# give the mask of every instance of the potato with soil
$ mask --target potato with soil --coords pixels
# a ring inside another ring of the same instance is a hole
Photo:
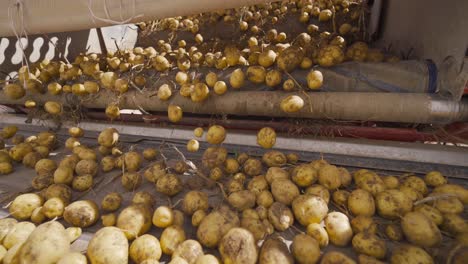
[[[211,144],[220,144],[225,140],[226,136],[226,131],[223,126],[218,125],[214,125],[210,127],[209,126],[206,137],[207,142]]]
[[[62,199],[61,199],[57,197],[52,197],[45,202],[42,208],[43,213],[47,218],[52,219],[56,217],[61,217],[63,214],[65,206],[65,204]]]
[[[330,200],[330,193],[328,189],[323,186],[319,184],[315,184],[310,186],[305,190],[305,194],[309,194],[318,196],[322,198],[328,204]]]
[[[405,214],[401,221],[401,226],[407,240],[416,245],[424,247],[432,247],[437,245],[441,242],[442,238],[440,231],[435,223],[430,219],[423,214],[419,212],[410,212]]]
[[[294,237],[291,247],[291,252],[297,262],[303,264],[312,264],[317,263],[321,255],[319,244],[315,239],[305,234],[299,234]]]
[[[106,128],[100,133],[98,137],[98,144],[107,147],[114,147],[118,142],[119,138],[119,134],[116,128]]]
[[[127,172],[122,175],[121,180],[122,186],[128,191],[133,191],[135,190],[141,185],[142,181],[142,176],[137,172]]]
[[[402,216],[406,213],[411,211],[413,207],[413,204],[410,198],[406,196],[403,192],[395,189],[387,190],[381,192],[377,194],[375,199],[377,211],[379,215],[385,218],[390,219],[394,219]]]
[[[98,221],[99,217],[99,210],[97,205],[94,201],[90,200],[80,200],[72,203],[65,207],[63,215],[65,221],[69,224],[76,227],[88,227],[94,224]]]
[[[128,249],[129,249],[128,241],[123,231],[118,228],[114,227],[104,227],[97,231],[94,235],[90,241],[88,245],[87,251],[87,255],[89,259],[91,264],[107,263],[120,264],[127,264],[129,255]]]
[[[132,151],[124,154],[124,163],[125,169],[129,172],[135,172],[139,170],[143,161],[141,156],[138,152],[134,151]]]
[[[294,222],[294,218],[293,213],[288,206],[278,202],[274,202],[268,209],[268,218],[269,222],[273,225],[275,229],[279,231],[283,231],[289,228]]]
[[[241,223],[241,227],[246,229],[251,232],[254,237],[255,241],[258,241],[262,239],[267,235],[265,226],[264,225],[259,215],[256,210],[252,209],[247,209],[242,212]]]
[[[428,185],[432,187],[435,187],[447,184],[447,179],[438,171],[432,171],[428,173],[427,173],[424,178],[424,182]]]
[[[357,264],[353,259],[342,253],[338,251],[330,251],[326,253],[325,253],[322,258],[320,264]]]
[[[294,264],[294,259],[289,251],[288,246],[278,237],[270,238],[265,240],[260,250],[259,257],[259,264],[277,264],[275,263]]]
[[[373,196],[367,191],[361,189],[357,189],[353,191],[352,191],[348,198],[348,207],[352,214],[356,216],[362,215],[365,216],[373,216],[375,213],[375,202]]]
[[[126,237],[131,240],[148,232],[151,227],[151,217],[152,217],[150,209],[148,206],[140,204],[133,204],[123,209],[118,216],[116,226],[117,227],[124,231]]]
[[[54,197],[60,198],[64,203],[69,203],[71,199],[72,195],[72,192],[70,187],[66,185],[62,184],[53,184],[49,186],[48,186],[45,192],[45,196],[46,200],[48,200]]]
[[[129,253],[130,257],[134,262],[138,264],[149,258],[157,260],[161,259],[162,252],[159,240],[154,236],[149,234],[145,234],[135,239],[131,244],[129,249]]]
[[[227,157],[227,151],[225,148],[219,147],[208,147],[203,154],[202,159],[202,163],[204,167],[212,169],[213,168],[218,167],[223,165]]]
[[[368,255],[376,258],[381,259],[385,258],[386,252],[386,245],[385,241],[380,239],[374,234],[370,234],[366,232],[360,232],[353,237],[352,242],[352,246],[355,251],[359,253]]]
[[[54,179],[54,183],[59,184],[64,184],[69,185],[71,184],[73,180],[74,172],[72,168],[66,167],[58,167],[55,171],[53,175]]]
[[[269,151],[265,153],[262,157],[262,161],[269,167],[279,167],[283,166],[287,163],[287,159],[285,154],[279,151],[276,151],[272,150],[274,151]]]
[[[258,175],[260,176],[256,176],[251,179],[248,184],[247,189],[252,192],[256,195],[258,196],[260,193],[269,189],[269,187],[268,183],[263,175]]]
[[[329,239],[328,234],[325,229],[321,224],[316,223],[312,223],[307,226],[306,231],[307,235],[308,235],[315,239],[319,244],[320,248],[325,248],[329,243]]]
[[[304,101],[300,96],[294,95],[290,95],[281,100],[280,107],[283,112],[288,113],[294,113],[300,111],[304,106]]]
[[[249,176],[256,176],[261,174],[262,173],[262,169],[263,167],[261,161],[257,159],[253,158],[250,158],[246,161],[245,161],[243,169],[244,173],[248,175]]]
[[[19,255],[19,258],[22,263],[32,263],[45,264],[49,263],[51,264],[55,263],[70,250],[70,242],[64,227],[58,222],[52,221],[40,225],[31,233],[21,248]]]
[[[301,225],[306,226],[313,223],[320,223],[327,215],[328,211],[328,207],[326,202],[320,197],[314,195],[308,194],[303,194],[294,199],[292,203],[292,207],[296,221],[297,219]]]
[[[294,183],[300,187],[307,187],[311,185],[317,181],[318,174],[316,169],[315,169],[309,164],[302,164],[293,168],[291,172],[291,178]]]
[[[466,220],[464,219],[462,215],[454,214],[444,214],[443,216],[444,220],[442,224],[442,229],[451,233],[452,234],[457,234],[464,233],[468,232],[468,224]]]
[[[433,221],[436,225],[440,225],[443,223],[444,219],[442,214],[436,207],[428,205],[429,204],[420,204],[416,206],[415,205],[414,210],[415,212],[419,212],[425,215]]]
[[[214,210],[206,216],[204,217],[197,230],[197,237],[200,243],[204,246],[210,248],[216,247],[221,239],[227,231],[234,227],[239,226],[240,221],[236,213],[231,210],[227,206],[223,206],[219,208]]]
[[[226,233],[221,240],[218,248],[222,259],[224,263],[241,264],[256,264],[258,256],[258,252],[256,244],[252,234],[248,230],[241,228],[233,228]]]
[[[410,176],[406,178],[405,179],[401,185],[404,186],[409,187],[415,190],[424,195],[425,195],[428,193],[428,189],[426,184],[422,178],[415,176]]]
[[[361,189],[365,190],[369,192],[373,195],[375,195],[385,190],[385,184],[382,179],[381,177],[374,173],[363,173],[356,182],[356,185]]]
[[[242,190],[240,191],[234,192],[229,195],[227,200],[230,205],[234,208],[240,211],[242,211],[249,208],[253,208],[255,206],[256,198],[255,193],[252,192],[248,190]]]
[[[160,243],[161,247],[163,253],[167,255],[172,255],[179,245],[184,241],[185,241],[186,237],[184,230],[181,226],[176,225],[172,225],[164,229],[164,230],[161,235],[160,239]]]
[[[403,232],[400,225],[398,224],[390,224],[385,227],[385,233],[388,238],[393,241],[399,241],[403,240],[404,237]]]
[[[176,249],[173,253],[171,257],[172,257],[172,259],[179,257],[188,262],[186,263],[193,264],[199,257],[203,256],[203,249],[201,245],[198,241],[190,239],[188,239],[179,244]]]
[[[265,127],[261,129],[260,129],[257,134],[257,144],[266,149],[272,148],[275,145],[276,141],[276,133],[274,129],[269,127]]]
[[[301,194],[297,186],[291,181],[287,179],[277,179],[272,182],[271,187],[271,191],[275,200],[282,203],[286,205],[291,205],[292,201]]]
[[[377,225],[372,217],[360,215],[356,217],[351,220],[351,225],[352,229],[355,234],[357,233],[364,232],[371,234],[375,234],[377,231]]]
[[[176,175],[172,174],[165,174],[161,176],[160,176],[156,183],[156,190],[161,193],[169,196],[173,196],[180,192],[183,188],[183,184],[181,179]]]
[[[276,179],[289,179],[289,173],[285,170],[281,168],[277,167],[270,167],[267,171],[265,178],[269,184],[273,184],[271,183]]]
[[[13,201],[8,208],[10,215],[19,220],[26,220],[30,218],[33,212],[36,208],[41,207],[44,202],[42,197],[34,193],[25,193],[27,194],[22,194],[16,197]]]
[[[334,201],[337,205],[342,206],[344,207],[348,205],[348,200],[351,193],[345,190],[338,190],[334,192],[333,191],[332,197],[333,203]]]
[[[341,174],[339,170],[336,166],[332,165],[326,165],[322,167],[321,167],[318,172],[318,182],[325,187],[330,190],[334,190],[340,187],[341,183]]]
[[[21,162],[26,155],[31,152],[33,152],[33,147],[28,143],[20,143],[20,144],[13,146],[9,151],[9,155],[12,160],[19,162]]]
[[[94,176],[97,174],[98,170],[98,165],[95,160],[86,159],[80,161],[76,164],[75,171],[77,175],[84,175],[89,174],[93,176]]]
[[[182,205],[184,213],[191,215],[196,211],[199,210],[207,210],[208,208],[208,197],[206,193],[205,192],[197,191],[190,191],[185,194]]]
[[[419,247],[412,245],[407,244],[403,244],[398,246],[394,249],[390,258],[390,264],[399,264],[403,263],[414,264],[432,264],[435,262],[430,255],[423,249]]]
[[[276,61],[278,68],[287,72],[291,72],[292,71],[299,66],[304,56],[304,53],[302,49],[294,46],[291,46],[280,52],[278,57],[277,57]]]
[[[383,177],[382,178],[383,182],[386,189],[397,189],[399,186],[400,185],[398,177],[392,176],[385,176]]]
[[[115,192],[111,192],[106,195],[101,202],[101,208],[105,211],[110,211],[108,212],[116,211],[121,205],[122,201],[122,197],[119,193]]]
[[[345,214],[338,212],[331,212],[326,216],[325,221],[325,227],[327,231],[331,243],[337,246],[346,246],[351,240],[353,236],[353,232],[348,218]]]

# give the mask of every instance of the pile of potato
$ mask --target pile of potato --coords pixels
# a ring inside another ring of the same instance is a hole
[[[186,17],[167,18],[157,22],[158,27],[151,29],[171,32],[169,39],[160,39],[151,46],[98,54],[81,54],[72,61],[43,61],[20,68],[16,77],[3,85],[3,95],[13,100],[18,100],[31,94],[36,98],[46,94],[56,97],[46,102],[36,103],[34,99],[22,100],[26,108],[39,110],[42,118],[66,117],[70,112],[70,105],[63,105],[64,99],[62,95],[71,94],[79,101],[96,95],[102,90],[110,91],[116,97],[104,110],[110,120],[120,117],[120,97],[130,91],[154,91],[155,100],[170,101],[178,94],[195,104],[203,103],[207,98],[251,87],[265,86],[277,90],[297,93],[285,95],[278,109],[288,114],[299,111],[304,107],[303,92],[320,89],[323,84],[323,75],[317,66],[330,67],[346,61],[371,62],[396,61],[397,57],[385,55],[379,50],[370,48],[361,35],[365,27],[360,24],[366,12],[362,1],[299,0],[268,3],[256,6],[212,12]],[[241,39],[222,40],[215,36],[205,39],[200,33],[211,28],[221,20],[229,26],[236,27],[241,33]],[[178,105],[170,103],[167,110],[169,122],[178,123],[183,117],[183,109]],[[283,32],[276,28],[291,28],[286,22],[292,19],[300,24],[294,32]],[[289,73],[295,70],[306,70],[304,81],[297,81]],[[177,37],[180,31],[191,33]]]
[[[243,153],[231,157],[222,144],[228,134],[222,126],[213,125],[205,133],[206,141],[212,145],[204,150],[201,160],[182,159],[170,165],[160,151],[153,148],[127,150],[119,140],[119,133],[114,127],[101,131],[94,146],[79,143],[85,132],[79,127],[71,127],[64,147],[71,153],[57,161],[47,157],[48,153],[60,144],[55,134],[47,131],[21,140],[16,127],[6,127],[1,131],[7,147],[0,151],[2,162],[14,168],[22,164],[33,169],[37,175],[32,180],[34,192],[17,195],[8,205],[9,217],[0,220],[0,260],[6,263],[156,263],[168,257],[171,263],[193,263],[197,264],[232,263],[434,263],[441,253],[436,250],[445,244],[454,245],[447,250],[451,263],[463,263],[468,253],[468,226],[464,205],[468,203],[468,190],[463,186],[450,183],[440,172],[432,171],[423,176],[409,175],[401,177],[380,175],[365,168],[350,172],[346,168],[333,165],[324,160],[302,161],[297,154],[268,149],[260,158]],[[120,172],[120,183],[124,189],[133,194],[130,203],[124,203],[124,193],[108,192],[101,201],[75,199],[74,196],[95,186],[94,180],[113,170]],[[82,230],[97,224],[102,225],[89,242],[86,254],[71,251],[70,244],[81,236]],[[265,128],[258,135],[258,145],[269,149],[275,144],[276,135],[271,128]],[[186,188],[187,181],[199,176],[207,185],[194,190]],[[155,197],[182,197],[176,204],[168,204]],[[194,130],[194,137],[202,137],[204,132],[202,127]],[[213,189],[221,188],[215,194],[219,202],[213,203]],[[154,185],[151,190],[138,190],[143,185]]]

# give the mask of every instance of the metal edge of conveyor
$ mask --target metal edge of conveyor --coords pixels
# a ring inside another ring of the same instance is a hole
[[[438,170],[451,177],[464,178],[468,175],[468,148],[464,147],[446,146],[434,144],[413,143],[359,139],[335,138],[331,139],[315,138],[295,138],[284,136],[278,136],[276,142],[275,149],[280,150],[294,151],[309,159],[316,159],[322,157],[338,165],[354,167],[365,167],[377,169],[404,172],[423,173],[433,170]],[[79,126],[86,130],[88,135],[95,134],[110,126],[115,128],[121,133],[121,140],[130,143],[134,142],[171,139],[178,141],[184,141],[194,138],[192,129],[187,129],[130,124],[98,122],[88,122],[81,122]],[[257,146],[255,133],[242,131],[229,131],[223,144],[235,148],[248,148],[250,152],[261,154],[263,150]],[[14,124],[30,131],[40,132],[45,129],[46,124],[36,121],[26,125],[24,117],[7,114],[2,114],[0,118],[0,125]],[[61,133],[65,134],[69,125],[63,124]],[[204,140],[200,139],[200,143],[204,144]]]

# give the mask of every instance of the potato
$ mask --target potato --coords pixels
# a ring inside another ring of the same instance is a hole
[[[6,235],[3,240],[3,245],[6,249],[10,249],[11,248],[17,244],[21,244],[27,240],[31,233],[35,230],[36,226],[33,223],[25,221],[26,222],[20,222],[15,224],[9,231]]]
[[[332,165],[326,165],[319,169],[318,174],[318,182],[325,187],[330,190],[333,190],[338,188],[341,184],[341,174],[337,167]]]
[[[151,182],[155,183],[159,177],[165,174],[166,174],[166,166],[164,162],[160,161],[153,164],[152,167],[151,167],[145,171],[144,175],[146,179],[147,180]]]
[[[68,130],[69,135],[72,137],[78,138],[84,136],[84,130],[82,128],[78,127],[70,127]]]
[[[273,196],[270,191],[266,190],[264,191],[263,191],[258,194],[257,193],[256,203],[260,206],[264,206],[262,207],[268,208],[272,205],[274,201]]]
[[[57,169],[57,165],[55,161],[54,160],[46,159],[40,159],[35,165],[35,170],[38,176],[39,175],[40,175],[52,173]]]
[[[135,190],[141,185],[142,181],[142,176],[137,172],[127,172],[123,174],[121,180],[122,185],[126,190],[131,191]]]
[[[395,224],[391,224],[386,226],[385,231],[386,236],[391,240],[396,241],[401,241],[403,238],[403,232],[400,225]]]
[[[243,165],[243,171],[249,176],[256,176],[261,174],[262,170],[262,164],[260,160],[253,158],[248,158]]]
[[[260,53],[258,59],[258,64],[266,68],[267,68],[274,64],[275,60],[276,60],[277,54],[271,49],[267,49]]]
[[[152,218],[152,223],[157,227],[161,228],[165,228],[173,224],[174,220],[174,213],[172,209],[166,206],[159,206],[154,212]]]
[[[32,186],[34,190],[42,190],[46,188],[54,183],[53,179],[53,175],[45,174],[47,175],[38,175],[32,178],[31,182],[31,186]]]
[[[331,212],[326,216],[325,221],[325,227],[327,231],[331,243],[337,246],[346,246],[351,240],[353,236],[353,232],[348,218],[345,214],[338,212]]]
[[[311,185],[317,181],[317,170],[314,169],[311,165],[307,164],[302,164],[293,168],[291,172],[291,178],[294,183],[300,187],[307,187]]]
[[[94,235],[88,244],[87,253],[89,259],[91,264],[105,263],[122,264],[127,264],[129,255],[128,248],[129,250],[128,241],[123,231],[118,228],[114,227],[104,227],[97,231]]]
[[[78,162],[75,168],[75,171],[77,175],[84,175],[88,174],[94,176],[97,174],[98,170],[98,166],[95,160],[86,159]]]
[[[0,219],[0,244],[3,244],[3,241],[6,236],[14,227],[18,221],[16,219],[10,218],[4,218]]]
[[[131,151],[124,154],[125,169],[130,172],[135,172],[139,170],[143,161],[141,156],[138,152],[134,151]]]
[[[418,191],[410,187],[406,186],[404,186],[400,185],[399,190],[404,193],[407,197],[409,197],[411,201],[415,202],[423,198],[423,194]]]
[[[319,244],[315,239],[305,234],[299,234],[294,237],[291,247],[291,252],[297,262],[306,264],[311,263],[317,263],[321,255],[320,251]]]
[[[403,244],[398,246],[394,249],[390,258],[390,264],[399,264],[403,263],[414,264],[432,264],[435,262],[430,255],[423,249],[419,247],[412,245],[407,244]]]
[[[247,77],[249,81],[255,84],[260,84],[265,82],[266,72],[265,68],[257,65],[258,66],[249,66],[247,70]]]
[[[115,159],[111,156],[105,156],[107,157],[103,157],[100,162],[102,172],[108,172],[114,169],[115,165]]]
[[[411,211],[413,207],[413,203],[404,193],[400,191],[395,189],[387,190],[381,192],[377,194],[375,201],[377,210],[379,215],[385,218],[394,219],[404,215],[406,213]]]
[[[197,83],[192,87],[193,86],[188,86],[189,91],[190,89],[190,93],[189,95],[192,101],[195,102],[202,102],[208,98],[210,92],[208,86],[204,83],[199,82],[201,83]]]
[[[345,190],[338,190],[332,193],[332,199],[337,205],[345,207],[348,205],[348,200],[351,193]]]
[[[375,234],[377,231],[377,224],[376,224],[371,216],[367,216],[359,215],[351,220],[351,225],[353,232],[353,233],[357,233],[364,232],[371,234]]]
[[[402,184],[402,186],[410,187],[411,188],[419,192],[424,195],[425,195],[428,193],[428,189],[424,180],[416,176],[412,176],[405,178],[405,179]]]
[[[286,205],[291,205],[292,201],[297,197],[298,197],[300,193],[298,187],[291,181],[287,179],[277,179],[272,182],[271,187],[271,191],[275,200],[282,203]]]
[[[45,202],[43,206],[42,211],[47,218],[52,219],[56,217],[61,217],[63,214],[65,206],[65,204],[61,198],[57,197],[52,197]]]
[[[236,159],[232,158],[227,158],[224,164],[224,170],[228,173],[233,174],[238,172],[239,170],[240,165],[238,161]]]
[[[328,246],[329,240],[328,234],[323,226],[317,223],[312,223],[308,225],[307,226],[306,231],[307,235],[308,235],[315,239],[319,244],[320,248],[324,248]]]
[[[58,260],[57,264],[87,264],[87,260],[85,256],[82,254],[78,252],[69,252],[65,254]]]
[[[19,260],[19,254],[24,242],[24,241],[22,242],[17,244],[8,250],[2,260],[3,262],[1,263],[6,264],[15,264],[20,263]]]
[[[268,219],[275,229],[279,231],[283,231],[289,228],[294,222],[294,217],[292,211],[285,205],[281,203],[277,202],[275,202],[269,207],[268,212]]]
[[[442,237],[440,231],[432,220],[423,214],[419,212],[410,212],[405,214],[401,221],[401,226],[407,240],[416,245],[424,247],[432,247],[438,245],[441,241]]]
[[[430,171],[432,172],[427,173],[424,178],[424,182],[428,185],[432,187],[435,187],[447,184],[447,180],[440,172],[436,171]]]
[[[170,262],[167,264],[188,264],[188,262],[184,259],[180,257],[177,256],[177,257],[172,258]]]
[[[73,154],[72,155],[68,155],[61,160],[58,166],[59,167],[68,167],[73,169],[77,166],[76,165],[80,160],[78,156],[79,155]]]
[[[259,264],[274,264],[278,263],[293,264],[294,260],[287,246],[279,237],[272,238],[266,239],[262,245],[259,255]]]
[[[169,105],[168,108],[167,113],[168,111],[168,118],[172,123],[176,123],[180,121],[181,120],[183,116],[183,112],[181,107],[176,105]]]
[[[387,262],[379,261],[377,258],[362,254],[359,254],[358,256],[358,260],[359,264],[384,264]]]
[[[203,219],[206,215],[206,212],[202,210],[196,210],[192,215],[191,222],[193,227],[198,227]]]
[[[70,243],[72,243],[79,238],[82,234],[82,229],[79,227],[70,227],[65,230]]]
[[[313,90],[319,89],[323,84],[323,76],[321,72],[317,70],[311,70],[307,75],[306,79],[307,81],[308,87]]]
[[[214,210],[206,216],[202,220],[197,230],[197,237],[200,243],[204,246],[210,248],[216,247],[221,239],[227,231],[234,227],[239,226],[240,222],[238,217],[236,213],[232,211],[226,206],[222,206],[219,208]]]
[[[338,251],[328,251],[328,252],[324,254],[322,258],[320,263],[323,264],[333,264],[337,263],[344,264],[356,264],[356,262],[352,259],[346,255]]]
[[[225,148],[217,147],[210,147],[205,150],[205,151],[202,157],[202,162],[204,167],[210,168],[210,169],[221,166],[225,161],[227,157],[227,151]]]
[[[59,102],[51,101],[47,101],[44,105],[44,110],[48,113],[53,115],[57,115],[62,113],[62,104]]]
[[[285,154],[279,151],[272,150],[267,152],[262,156],[262,161],[269,167],[279,167],[283,166],[287,163],[287,159]]]
[[[426,204],[420,204],[414,207],[414,211],[422,213],[432,220],[436,225],[440,225],[442,224],[444,219],[443,218],[442,214],[438,209],[433,206],[430,206]]]
[[[354,250],[359,253],[368,255],[374,257],[378,259],[383,259],[386,254],[386,242],[380,239],[374,234],[370,234],[366,232],[360,232],[353,237],[352,241],[352,245]]]
[[[365,190],[369,192],[373,195],[375,195],[385,190],[385,184],[383,181],[377,174],[373,173],[363,173],[358,181],[356,181],[357,186],[361,189]]]
[[[272,148],[275,145],[276,141],[276,133],[274,129],[269,127],[265,127],[261,129],[260,129],[257,134],[257,144],[266,149]]]
[[[99,134],[98,139],[98,143],[103,146],[108,147],[113,147],[117,144],[119,139],[119,135],[117,129],[111,127],[105,129]]]
[[[224,263],[256,263],[258,256],[257,248],[252,234],[248,230],[241,228],[231,228],[223,237],[220,242],[219,247],[219,251],[222,259]]]
[[[22,194],[16,197],[12,202],[9,207],[9,211],[10,215],[19,220],[26,220],[30,218],[34,210],[42,205],[44,201],[40,196],[34,193],[25,193],[27,194]]]
[[[115,213],[110,213],[101,216],[102,225],[105,226],[115,226],[117,219],[117,217]]]
[[[177,225],[183,227],[185,222],[185,220],[184,213],[182,211],[174,209],[173,212],[174,216],[173,225]]]
[[[315,185],[310,186],[305,190],[305,194],[310,194],[321,197],[328,205],[330,198],[330,194],[327,188],[319,184],[315,184]]]
[[[25,96],[26,92],[24,88],[18,84],[10,83],[3,87],[3,89],[5,96],[9,98],[9,99],[16,100],[20,99]]]
[[[99,210],[97,205],[94,201],[90,200],[81,200],[72,203],[65,207],[63,215],[65,221],[71,225],[77,227],[88,227],[94,224],[98,221],[99,217]]]
[[[291,72],[300,65],[301,62],[304,56],[304,53],[302,49],[294,46],[291,46],[279,53],[279,55],[276,60],[278,68],[287,72]]]
[[[256,176],[251,179],[248,184],[248,190],[252,192],[257,196],[262,192],[269,189],[269,187],[268,183],[263,175],[258,175],[260,176]]]
[[[133,195],[131,203],[134,204],[142,204],[147,206],[151,208],[153,207],[153,204],[155,204],[155,199],[152,194],[147,191],[141,191],[137,192]]]
[[[434,207],[440,211],[441,213],[445,214],[449,213],[456,214],[462,213],[464,210],[464,206],[462,202],[456,197],[442,197],[440,198],[436,197],[438,193],[432,193],[428,196],[435,196],[436,198],[432,203]]]
[[[146,234],[135,239],[131,244],[129,249],[129,253],[130,257],[134,262],[138,264],[149,258],[157,260],[161,259],[162,252],[159,240],[152,235]]]
[[[460,201],[464,204],[468,204],[468,190],[465,188],[459,185],[453,184],[443,184],[445,185],[440,185],[436,187],[433,191],[433,193],[444,194],[452,194],[457,196]]]
[[[173,196],[180,192],[182,190],[183,186],[181,179],[177,176],[173,174],[166,174],[159,177],[159,178],[156,183],[156,190],[159,192],[169,196]]]
[[[266,74],[265,80],[265,84],[270,87],[275,87],[281,84],[282,80],[282,72],[278,71],[280,70],[273,69],[271,70],[269,70]]]
[[[443,216],[443,220],[442,229],[443,229],[453,234],[463,233],[468,231],[468,224],[466,220],[461,216],[457,214],[452,214],[448,213],[450,214],[444,214]]]
[[[246,77],[242,69],[235,69],[231,74],[229,80],[231,87],[235,89],[240,89],[245,83],[245,77]]]
[[[132,240],[148,232],[151,227],[151,212],[149,207],[145,205],[139,204],[133,204],[123,209],[118,216],[116,224],[116,228],[117,227],[123,230],[127,239]]]
[[[274,180],[279,179],[289,179],[289,175],[288,172],[281,168],[277,167],[270,167],[267,172],[265,176],[265,178],[270,185]]]
[[[264,238],[267,234],[266,229],[263,222],[255,209],[247,209],[242,212],[241,225],[241,227],[246,229],[251,232],[254,237],[255,241],[258,241],[264,239]]]
[[[353,191],[352,191],[348,198],[348,207],[352,214],[358,216],[358,215],[369,216],[373,216],[375,213],[375,202],[373,196],[367,191],[361,189],[357,189]]]
[[[399,183],[399,179],[397,177],[393,176],[383,176],[382,179],[384,183],[386,189],[394,189],[398,188],[400,184]]]
[[[28,143],[20,143],[20,144],[13,146],[9,151],[9,155],[12,160],[19,162],[21,162],[26,155],[31,152],[33,152],[33,150],[32,146]]]
[[[294,214],[295,218],[298,220],[301,225],[307,226],[312,223],[320,223],[324,219],[328,212],[328,207],[326,202],[320,197],[313,195],[309,194],[300,195],[292,201],[292,207]]]
[[[73,176],[74,172],[73,169],[72,169],[68,167],[58,167],[55,171],[53,176],[54,178],[54,183],[59,184],[65,184],[69,185],[71,184],[73,180]]]
[[[21,262],[28,263],[55,263],[65,254],[70,250],[70,242],[64,227],[58,222],[52,221],[40,225],[32,231],[27,239],[21,248],[19,255]]]
[[[300,96],[294,95],[290,95],[281,100],[280,107],[283,112],[288,113],[292,113],[300,111],[304,106],[304,101]]]
[[[183,210],[186,214],[191,215],[196,211],[199,210],[207,210],[208,208],[208,197],[206,193],[199,191],[190,191],[186,193],[182,204]]]
[[[191,264],[195,263],[197,259],[201,256],[203,256],[203,249],[201,245],[198,241],[190,239],[184,241],[178,245],[176,249],[173,253],[172,255],[172,259],[179,257],[187,261],[187,263]]]
[[[101,208],[106,211],[111,211],[109,212],[115,211],[119,208],[122,202],[122,197],[119,193],[113,192],[111,192],[106,195],[101,202]]]
[[[229,195],[228,200],[229,204],[234,208],[240,211],[242,211],[248,208],[253,208],[255,205],[256,198],[255,193],[252,192],[248,190],[242,190],[240,191],[234,192]]]
[[[199,138],[201,138],[203,135],[204,131],[202,127],[198,127],[194,129],[194,135]]]
[[[17,134],[15,135],[11,138],[11,143],[14,145],[16,145],[24,142],[24,136],[22,135]],[[2,148],[0,145],[0,149]]]
[[[166,228],[165,228],[161,235],[160,239],[160,243],[163,254],[172,255],[177,248],[186,238],[185,233],[183,228],[177,225],[173,225]]]
[[[0,175],[4,175],[9,174],[13,172],[13,165],[11,163],[7,162],[0,162]]]
[[[10,163],[11,161],[11,159],[7,151],[3,150],[1,150],[0,153],[0,162],[5,162]]]
[[[220,144],[225,140],[226,136],[226,131],[224,128],[224,127],[217,125],[213,125],[208,129],[206,137],[207,142],[211,144]]]
[[[93,176],[90,174],[86,174],[84,175],[80,175],[73,178],[72,185],[73,190],[75,190],[81,192],[88,190],[91,188],[92,188],[94,180],[93,181]]]

